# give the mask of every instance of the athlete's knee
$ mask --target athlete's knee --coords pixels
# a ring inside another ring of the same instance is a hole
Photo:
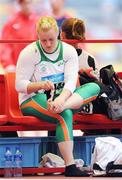
[[[73,114],[72,110],[68,109],[64,110],[61,114],[61,116],[65,119],[63,120],[68,121],[72,119]]]
[[[57,142],[66,141],[72,140],[73,139],[72,124],[72,118],[73,114],[71,110],[69,109],[68,109],[64,111],[59,115],[62,117],[62,121],[58,121],[59,123],[57,124],[56,131],[56,136]]]
[[[100,93],[100,87],[97,83],[93,82],[89,83],[89,88],[91,88],[92,92],[97,95]]]
[[[100,88],[99,85],[93,82],[89,82],[91,83],[87,83],[81,86],[75,90],[75,93],[78,93],[83,99],[87,99],[93,96],[97,96],[100,92]]]

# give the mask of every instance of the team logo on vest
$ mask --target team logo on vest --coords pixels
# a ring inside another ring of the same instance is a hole
[[[41,67],[41,72],[46,72],[46,67],[44,66]]]
[[[56,65],[61,66],[64,64],[63,60],[61,61]]]

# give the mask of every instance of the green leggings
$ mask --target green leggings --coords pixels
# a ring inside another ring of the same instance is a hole
[[[57,142],[72,140],[73,140],[73,122],[72,124],[73,118],[73,114],[76,112],[71,109],[67,109],[62,112],[63,113],[58,114],[54,114],[48,111],[47,108],[47,98],[45,94],[43,93],[39,93],[37,94],[31,98],[30,98],[22,103],[20,107],[23,114],[24,115],[31,115],[42,119],[51,123],[55,123],[56,125],[56,136]],[[88,83],[76,88],[76,90],[74,92],[79,94],[84,100],[84,104],[85,104],[91,101],[97,97],[100,91],[100,87],[95,83]]]

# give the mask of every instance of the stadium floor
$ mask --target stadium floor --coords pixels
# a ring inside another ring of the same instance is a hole
[[[11,178],[5,178],[6,179],[11,180],[16,179],[21,180],[19,179],[24,180],[29,179],[27,180],[32,179],[37,179],[46,180],[44,179],[48,180],[52,180],[55,179],[53,180],[67,179],[78,180],[76,179],[87,180],[113,180],[113,179],[114,178],[114,180],[119,180],[122,179],[122,177],[69,177],[65,177],[62,175],[54,175],[50,176],[25,176],[24,178],[24,176],[20,178],[13,178],[15,177]],[[4,178],[0,178],[0,179],[4,179]]]

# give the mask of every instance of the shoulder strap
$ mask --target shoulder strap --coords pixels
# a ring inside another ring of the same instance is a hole
[[[95,72],[96,67],[95,66],[95,62],[93,57],[89,56],[88,57],[88,63],[89,67],[92,67]]]

